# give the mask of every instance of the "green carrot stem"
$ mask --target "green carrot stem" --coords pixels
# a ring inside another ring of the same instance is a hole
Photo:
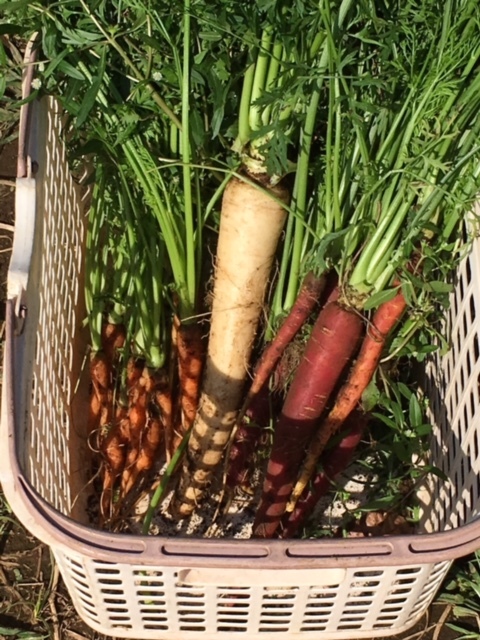
[[[148,535],[152,519],[160,503],[164,498],[166,490],[179,462],[184,454],[191,432],[189,431],[184,436],[180,444],[171,459],[163,475],[160,483],[152,497],[146,512],[142,528],[142,532],[144,535]]]
[[[234,150],[240,153],[248,143],[251,137],[250,118],[250,108],[253,84],[255,75],[255,64],[253,61],[247,68],[245,72],[241,97],[239,108],[238,125],[238,135],[234,145]]]
[[[255,67],[255,72],[251,92],[249,116],[249,123],[250,131],[258,131],[262,125],[262,107],[256,103],[262,96],[265,90],[270,59],[270,52],[272,41],[272,28],[265,28],[261,38],[260,47]]]
[[[194,227],[194,218],[192,194],[192,175],[190,151],[190,52],[191,45],[190,40],[191,21],[190,16],[190,0],[185,0],[184,5],[183,53],[182,92],[182,148],[183,176],[186,254],[186,288],[187,300],[181,300],[180,309],[181,319],[193,315],[196,297],[196,278],[197,258],[195,250]]]

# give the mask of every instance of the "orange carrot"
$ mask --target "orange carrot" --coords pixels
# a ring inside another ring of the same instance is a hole
[[[128,415],[130,426],[129,437],[126,456],[125,467],[122,474],[121,485],[122,496],[125,496],[132,488],[134,481],[132,477],[132,472],[139,455],[143,432],[147,419],[147,395],[141,385],[138,383],[134,391],[131,404]]]
[[[170,382],[167,374],[163,372],[158,372],[156,375],[156,381],[154,389],[152,393],[153,400],[159,410],[163,428],[165,443],[165,447],[167,463],[171,460],[171,449],[172,443],[171,439],[173,435],[173,409]]]
[[[117,421],[111,428],[101,444],[101,450],[104,458],[103,477],[103,488],[101,500],[101,514],[104,519],[108,519],[113,513],[112,505],[113,493],[116,481],[122,473],[124,468],[126,456],[126,435],[129,429],[128,418],[124,418]]]
[[[111,385],[111,367],[110,362],[105,353],[99,352],[93,355],[90,361],[90,375],[93,387],[99,397],[102,398],[110,387]]]
[[[102,411],[102,401],[100,397],[97,393],[95,389],[92,389],[92,392],[90,396],[89,408],[88,423],[88,433],[90,434],[94,432],[99,428]]]
[[[134,485],[141,473],[150,470],[154,464],[157,452],[161,443],[164,430],[162,422],[158,416],[150,420],[144,432],[138,457],[132,470],[129,481],[131,486]]]
[[[185,433],[189,431],[196,417],[200,392],[200,384],[204,361],[205,351],[202,336],[202,329],[198,323],[180,323],[179,319],[175,318],[174,322],[176,326],[179,390],[179,397],[178,402],[180,413],[179,417],[174,426],[175,431],[172,444],[171,455],[175,452]]]
[[[88,420],[88,425],[89,433],[92,433],[100,427],[101,418],[106,409],[108,402],[108,393],[111,387],[112,369],[111,362],[104,352],[98,352],[93,354],[90,360],[89,367],[90,378],[92,385],[90,400]],[[102,424],[106,424],[105,419]]]
[[[142,360],[139,360],[133,357],[130,357],[127,362],[126,371],[126,383],[127,389],[132,390],[141,377],[144,368],[144,364]]]
[[[114,361],[118,349],[120,349],[124,346],[126,339],[126,327],[122,324],[103,323],[101,339],[102,341],[102,349],[107,356],[111,363]]]
[[[403,313],[406,306],[405,298],[400,290],[394,298],[382,304],[374,314],[372,322],[363,341],[358,357],[351,370],[347,381],[339,391],[334,405],[326,417],[321,423],[319,428],[311,442],[297,482],[294,488],[286,510],[292,511],[314,471],[319,458],[330,438],[341,426],[360,400],[363,393],[373,377],[381,357],[387,337]]]

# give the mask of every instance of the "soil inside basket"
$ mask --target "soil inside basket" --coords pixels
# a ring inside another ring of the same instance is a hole
[[[359,537],[414,533],[415,527],[403,515],[416,499],[408,484],[403,489],[407,495],[401,509],[382,510],[367,508],[381,480],[373,469],[368,470],[368,457],[348,465],[345,471],[335,477],[334,484],[326,495],[320,499],[300,536],[304,538],[337,537],[349,536]],[[247,485],[229,492],[225,488],[221,469],[214,479],[204,500],[189,518],[178,520],[171,515],[169,508],[175,489],[169,490],[153,518],[149,533],[168,537],[219,538],[248,539],[252,537],[253,525],[262,490],[262,484],[267,460],[260,454],[255,462],[255,468]],[[153,493],[159,483],[165,467],[159,465],[156,471],[142,478],[140,483],[125,499],[121,513],[109,522],[103,524],[104,529],[142,535],[143,521]],[[98,526],[99,496],[94,494],[89,501],[91,506],[90,519],[93,526]]]

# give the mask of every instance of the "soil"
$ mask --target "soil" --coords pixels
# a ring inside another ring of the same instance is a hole
[[[108,638],[95,632],[83,623],[76,614],[48,548],[30,535],[20,524],[9,510],[0,492],[0,639],[29,640],[108,640]],[[5,225],[12,225],[14,220],[14,179],[16,168],[16,141],[0,149],[0,297],[0,322],[3,326],[6,291],[6,280],[13,234]],[[459,638],[459,633],[450,629],[445,625],[451,618],[451,610],[446,604],[434,604],[417,626],[402,636],[394,636],[398,640],[454,640]]]

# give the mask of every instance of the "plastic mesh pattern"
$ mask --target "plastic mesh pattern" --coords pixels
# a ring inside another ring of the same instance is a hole
[[[419,618],[428,606],[434,593],[450,566],[448,562],[435,566],[425,565],[377,569],[365,568],[347,570],[341,583],[324,586],[289,584],[282,586],[258,583],[243,587],[229,586],[229,578],[234,583],[234,570],[225,570],[224,585],[179,583],[179,570],[146,566],[129,566],[67,557],[57,553],[57,559],[76,606],[88,623],[99,630],[109,629],[112,634],[119,637],[167,639],[181,637],[187,639],[234,636],[253,638],[288,637],[298,632],[307,637],[350,638],[353,631],[356,637],[372,637],[376,630],[383,633],[400,629]]]
[[[428,487],[422,494],[424,505],[424,528],[428,531],[440,531],[458,527],[472,520],[480,513],[480,408],[480,297],[477,292],[480,275],[480,240],[476,239],[471,254],[462,263],[457,273],[454,291],[451,295],[451,305],[445,321],[444,335],[449,336],[451,347],[447,354],[428,364],[426,372],[426,390],[431,403],[430,415],[434,428],[431,451],[431,461],[444,475],[446,479],[433,475],[429,476]]]
[[[38,294],[39,313],[36,334],[36,346],[32,372],[32,393],[29,414],[29,430],[30,447],[27,463],[30,480],[42,496],[63,513],[69,514],[72,502],[71,483],[72,462],[70,458],[71,442],[73,435],[71,409],[75,380],[72,376],[76,327],[79,321],[75,314],[82,293],[79,289],[81,280],[84,227],[81,202],[69,171],[64,147],[57,138],[62,124],[52,101],[47,111],[45,157],[42,166],[42,187],[37,194],[37,222],[42,238],[41,264],[38,274]]]

